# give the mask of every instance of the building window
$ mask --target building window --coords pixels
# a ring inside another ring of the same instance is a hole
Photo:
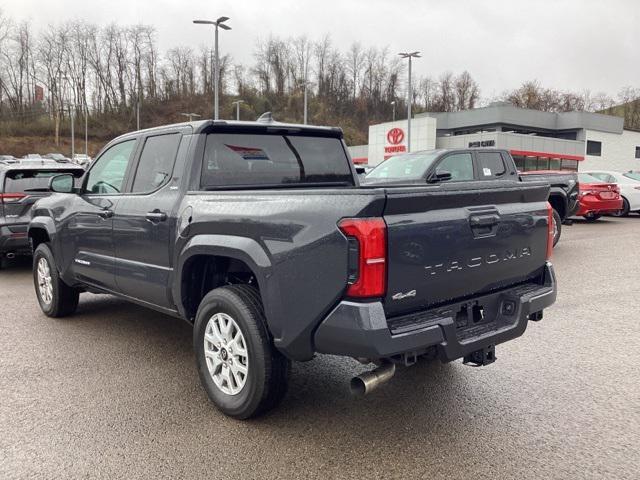
[[[635,149],[635,157],[636,159],[640,159],[640,146],[636,146]]]
[[[586,154],[592,156],[601,156],[602,148],[602,144],[601,142],[588,140],[587,143]]]
[[[563,159],[562,162],[561,169],[564,170],[568,170],[577,171],[578,169],[578,162],[575,160],[571,160]]]

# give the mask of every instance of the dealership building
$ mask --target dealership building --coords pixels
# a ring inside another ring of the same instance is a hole
[[[622,117],[585,112],[555,113],[519,108],[507,103],[497,103],[486,107],[456,112],[424,113],[416,115],[411,122],[411,151],[439,148],[453,149],[475,147],[509,149],[520,170],[562,169],[571,170],[603,169],[620,171],[640,170],[640,132],[623,129]],[[349,147],[354,162],[375,165],[390,157],[407,151],[407,120],[403,120],[369,126],[369,145]]]

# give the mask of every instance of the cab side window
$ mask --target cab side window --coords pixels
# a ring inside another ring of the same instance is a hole
[[[456,181],[473,180],[474,176],[472,156],[470,153],[458,153],[449,155],[442,160],[438,165],[436,169],[437,173],[448,172],[451,174],[451,181]]]
[[[479,168],[480,178],[490,178],[502,176],[506,173],[506,167],[504,161],[500,152],[477,152],[477,156]]]
[[[180,133],[148,137],[145,142],[138,164],[133,183],[132,192],[137,193],[149,193],[156,190],[168,182],[172,174],[181,137]]]
[[[125,175],[131,159],[136,140],[132,139],[118,144],[111,147],[98,158],[89,172],[86,185],[86,193],[97,194],[118,194],[122,192],[125,184]]]

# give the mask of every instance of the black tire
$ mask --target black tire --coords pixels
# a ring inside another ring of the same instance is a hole
[[[262,414],[278,405],[286,394],[291,362],[277,350],[267,329],[263,306],[258,292],[254,287],[246,285],[233,285],[215,289],[208,293],[200,303],[194,325],[194,347],[197,367],[201,382],[209,397],[219,410],[229,416],[240,419],[245,419]],[[205,356],[205,333],[210,319],[217,313],[223,313],[231,317],[236,323],[245,339],[248,358],[248,370],[244,385],[239,392],[233,395],[225,392],[217,386],[209,370]]]
[[[594,222],[601,218],[601,215],[597,214],[590,214],[584,216],[585,220],[586,220],[589,222]]]
[[[625,217],[629,215],[630,211],[630,206],[628,201],[626,198],[622,197],[623,202],[623,206],[622,209],[615,213],[611,214],[612,216],[619,217]]]
[[[45,315],[55,318],[63,317],[73,314],[77,309],[79,297],[79,290],[69,286],[61,279],[58,271],[54,256],[48,244],[42,243],[36,249],[33,255],[33,269],[34,285],[39,305]],[[43,297],[38,278],[38,266],[41,260],[45,261],[48,266],[50,274],[52,291],[51,295],[51,299],[48,303]]]
[[[553,246],[555,247],[559,240],[561,236],[562,225],[562,221],[560,216],[558,212],[554,209],[552,211],[553,219],[554,223],[555,221],[555,232],[553,240]]]

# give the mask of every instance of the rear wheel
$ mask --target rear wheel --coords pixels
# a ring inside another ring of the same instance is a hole
[[[630,211],[630,207],[629,203],[627,199],[623,197],[623,206],[621,210],[614,214],[612,215],[619,217],[623,217],[628,216],[628,215]]]
[[[290,363],[275,347],[267,329],[262,303],[258,291],[253,287],[246,285],[236,285],[217,288],[206,295],[199,306],[194,326],[194,346],[198,371],[203,386],[216,407],[224,413],[235,418],[244,419],[261,414],[275,407],[282,399],[286,392]]]
[[[69,286],[60,278],[53,254],[50,248],[46,243],[42,243],[36,249],[33,256],[33,267],[34,283],[37,297],[40,307],[45,314],[50,317],[61,317],[73,314],[77,308],[79,297],[79,291]]]
[[[553,220],[553,246],[555,247],[559,240],[561,235],[562,223],[561,217],[557,211],[554,209],[552,210]]]
[[[601,215],[597,214],[589,214],[584,216],[584,218],[589,222],[593,222],[601,218]]]

